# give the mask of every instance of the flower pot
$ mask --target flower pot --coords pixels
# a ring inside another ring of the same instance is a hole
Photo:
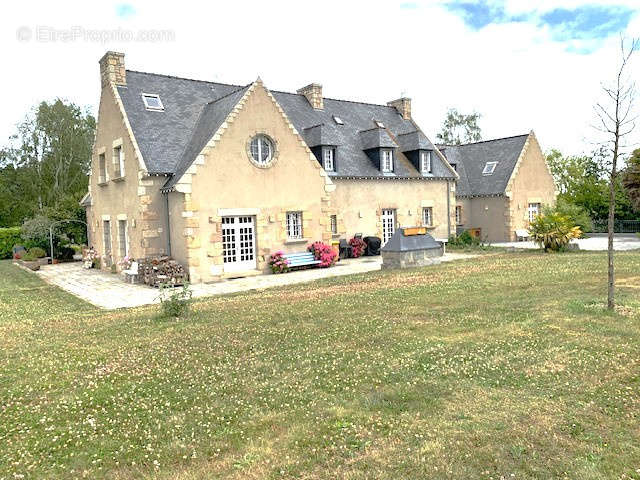
[[[52,261],[53,264],[57,264],[61,262],[60,261],[59,259],[55,259],[55,257]]]

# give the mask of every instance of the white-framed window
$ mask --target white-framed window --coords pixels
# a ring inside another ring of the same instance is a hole
[[[297,211],[295,212],[287,212],[286,217],[286,225],[287,235],[288,239],[303,239],[302,218],[302,212]]]
[[[421,171],[423,174],[427,174],[432,173],[432,166],[431,151],[421,151],[420,154],[420,161]]]
[[[455,207],[455,219],[456,225],[461,225],[462,223],[462,207],[459,205]]]
[[[333,235],[337,235],[338,233],[338,228],[337,215],[331,215],[330,218],[330,222],[331,232]]]
[[[529,203],[528,206],[528,218],[530,222],[534,220],[537,215],[539,215],[541,206],[540,203]]]
[[[119,248],[119,252],[121,259],[128,255],[128,245],[127,224],[127,220],[118,220],[118,230]]]
[[[381,169],[383,173],[389,173],[394,171],[393,156],[393,151],[388,149],[383,149],[381,153]]]
[[[323,166],[325,170],[331,172],[335,171],[335,148],[325,147],[323,150]]]
[[[111,252],[111,228],[109,220],[103,220],[103,236],[104,250],[104,254],[108,256]]]
[[[492,175],[494,172],[498,162],[493,161],[495,162],[487,162],[482,172],[483,175]]]
[[[432,226],[433,224],[433,208],[431,207],[424,207],[422,211],[423,215],[423,226]]]
[[[121,145],[113,148],[113,160],[117,170],[116,169],[115,176],[116,178],[123,177],[125,173],[124,162],[124,157]]]
[[[378,120],[374,120],[375,125],[379,128],[385,128],[385,126],[383,122]]]
[[[107,180],[107,176],[106,163],[105,154],[99,154],[98,158],[99,168],[99,174],[98,183],[105,183]]]
[[[163,111],[164,107],[159,95],[155,94],[151,94],[143,93],[142,98],[146,109],[153,111]]]
[[[339,125],[344,125],[344,121],[339,117],[335,115],[333,117],[334,122]]]
[[[253,137],[250,143],[251,156],[256,163],[260,165],[266,165],[270,163],[273,157],[274,149],[273,142],[266,135],[260,134]]]

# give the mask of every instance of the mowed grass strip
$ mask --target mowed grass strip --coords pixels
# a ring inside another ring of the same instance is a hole
[[[640,336],[639,253],[617,254],[618,310],[606,312],[606,255],[601,253],[540,254],[516,253],[490,255],[429,268],[364,274],[275,289],[197,301],[188,319],[156,320],[157,307],[103,312],[51,286],[7,262],[0,262],[0,478],[292,478],[347,479],[450,478],[553,478],[606,479],[640,478]]]

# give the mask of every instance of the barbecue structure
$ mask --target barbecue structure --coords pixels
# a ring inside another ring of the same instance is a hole
[[[427,233],[426,227],[404,227],[397,230],[381,250],[382,258],[383,259],[382,268],[410,268],[436,264],[440,264],[440,258],[444,253],[444,248],[443,243],[435,240],[432,236]]]

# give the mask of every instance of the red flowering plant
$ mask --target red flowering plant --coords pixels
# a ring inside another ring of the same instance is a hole
[[[273,273],[284,273],[289,271],[289,260],[284,257],[284,251],[278,251],[271,255],[269,262],[270,267]]]
[[[365,252],[366,244],[363,239],[358,237],[355,237],[349,240],[349,244],[352,248],[352,258],[356,258],[360,257]]]
[[[316,260],[320,260],[321,263],[318,265],[322,268],[326,268],[331,266],[335,264],[338,257],[337,253],[333,250],[331,246],[320,241],[316,241],[308,247],[308,251],[312,252]]]

